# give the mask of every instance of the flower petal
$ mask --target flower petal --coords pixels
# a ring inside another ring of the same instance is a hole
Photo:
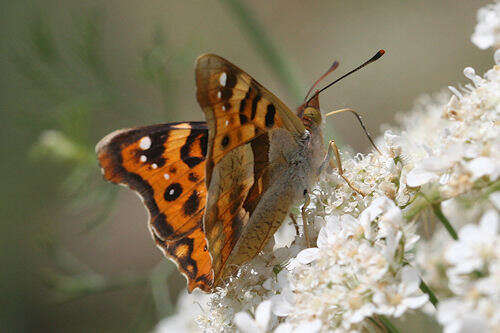
[[[260,330],[253,318],[246,312],[239,312],[235,314],[234,318],[234,322],[237,326],[238,330],[244,333],[255,333],[260,332]]]
[[[424,169],[417,168],[413,168],[406,176],[406,184],[411,187],[415,187],[423,185],[437,179],[438,175],[433,172],[428,171]]]
[[[263,331],[267,331],[267,330],[271,316],[271,312],[272,304],[271,300],[267,300],[260,303],[255,312],[255,320],[257,324]]]

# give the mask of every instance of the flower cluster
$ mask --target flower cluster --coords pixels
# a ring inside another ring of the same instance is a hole
[[[287,318],[284,325],[291,328],[317,322],[322,331],[341,328],[346,330],[361,329],[371,323],[362,321],[377,314],[399,317],[409,309],[418,308],[427,302],[428,298],[419,291],[420,279],[416,270],[408,265],[412,258],[411,251],[419,237],[415,234],[414,225],[405,223],[401,209],[395,205],[393,201],[385,197],[379,197],[356,218],[346,214],[339,218],[334,215],[328,217],[325,226],[320,230],[317,240],[317,247],[302,250],[287,266],[287,275],[282,284],[281,293],[273,298],[275,315]]]
[[[488,210],[481,219],[479,225],[467,224],[460,230],[458,241],[450,243],[444,251],[445,262],[448,266],[446,273],[453,296],[445,300],[438,305],[437,320],[445,326],[445,332],[459,332],[471,327],[482,332],[490,331],[495,332],[500,331],[500,236],[498,232],[499,216],[495,210]]]
[[[495,54],[496,65],[481,78],[470,68],[465,68],[464,75],[472,82],[459,89],[448,87],[452,91],[419,98],[411,113],[398,116],[399,125],[388,129],[377,141],[383,153],[355,154],[343,153],[342,158],[346,178],[368,195],[362,196],[352,190],[336,172],[326,173],[311,194],[311,202],[305,214],[315,246],[307,248],[303,234],[297,232],[291,220],[286,220],[266,249],[252,261],[242,266],[236,276],[215,291],[196,318],[201,330],[208,332],[234,331],[249,332],[324,332],[365,331],[370,328],[388,326],[387,322],[413,311],[422,311],[435,317],[447,332],[462,332],[471,327],[478,331],[500,331],[500,238],[498,231],[500,156],[500,49]],[[500,4],[480,9],[478,26],[472,38],[479,47],[499,46]],[[195,316],[179,317],[172,318],[188,319],[191,326]],[[299,226],[304,223],[300,214],[296,214]],[[460,230],[456,236],[453,227]]]
[[[486,49],[490,47],[500,48],[500,2],[489,5],[480,9],[477,14],[477,17],[479,22],[472,36],[471,37],[471,41],[477,46],[482,49]]]

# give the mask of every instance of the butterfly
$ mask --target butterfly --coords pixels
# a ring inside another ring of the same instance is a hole
[[[205,54],[197,58],[195,71],[198,102],[205,114],[206,122],[179,122],[118,130],[104,137],[96,146],[96,152],[105,179],[113,183],[125,185],[138,193],[150,214],[148,225],[154,240],[165,256],[175,262],[179,270],[186,278],[189,293],[196,288],[209,292],[219,286],[243,264],[255,257],[264,247],[289,213],[292,205],[303,200],[308,201],[308,193],[317,180],[325,166],[338,151],[330,144],[326,154],[321,127],[323,117],[319,109],[318,92],[293,112],[279,99],[237,66],[217,55]]]

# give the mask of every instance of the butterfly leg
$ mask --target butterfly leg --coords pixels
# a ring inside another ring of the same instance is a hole
[[[300,233],[299,231],[299,227],[295,216],[293,213],[290,213],[289,216],[292,221],[295,228],[296,234],[298,237]]]
[[[310,197],[306,190],[305,192],[304,190],[304,195],[305,201],[303,205],[301,210],[302,214],[303,226],[303,230],[306,242],[306,244],[307,248],[311,247],[310,242],[308,228],[308,220],[306,210],[310,203]]]
[[[344,108],[346,109],[341,109],[329,112],[324,116],[326,117],[345,112],[351,112],[356,118],[361,126],[364,133],[376,151],[380,154],[382,154],[378,148],[375,144],[364,124],[362,119],[358,112],[354,110],[349,108]]]
[[[320,169],[321,173],[328,163],[333,169],[335,166],[333,159],[333,155],[334,155],[337,163],[339,175],[341,176],[348,185],[353,190],[363,196],[366,196],[366,193],[354,186],[348,178],[344,176],[339,151],[336,145],[335,140],[332,139],[329,143],[328,152],[324,160]]]

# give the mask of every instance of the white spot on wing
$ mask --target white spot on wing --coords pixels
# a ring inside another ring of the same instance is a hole
[[[229,121],[227,119],[225,122],[226,127],[227,126],[229,125]]]
[[[217,96],[217,98],[221,99],[222,95],[221,91],[218,91]]]
[[[139,147],[143,150],[146,150],[150,148],[151,146],[151,138],[148,136],[142,137],[139,143]]]
[[[170,177],[171,176],[167,173],[166,174],[165,172],[164,177],[167,181]]]
[[[226,109],[226,108],[223,104],[222,109],[224,112]]]
[[[173,195],[175,191],[173,190],[175,189],[171,189],[169,192],[170,195]]]
[[[227,85],[226,84],[227,78],[227,74],[224,72],[220,75],[219,80],[220,84],[223,86]]]
[[[141,155],[140,157],[140,161],[142,162],[146,162],[147,161],[147,157],[145,155]]]
[[[157,167],[158,167],[156,163],[154,163],[151,165],[152,169],[157,169]]]

